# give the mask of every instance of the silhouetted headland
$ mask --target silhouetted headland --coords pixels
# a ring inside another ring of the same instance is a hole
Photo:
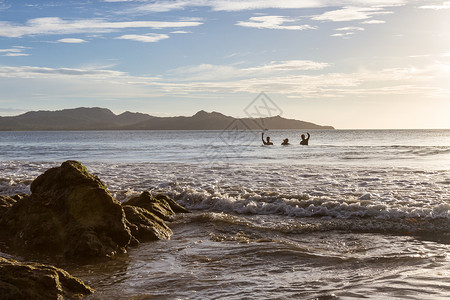
[[[32,111],[16,116],[0,117],[0,130],[5,131],[9,130],[14,131],[37,130],[222,130],[226,129],[233,130],[258,130],[262,128],[279,129],[335,129],[331,126],[323,126],[308,122],[292,119],[288,119],[278,116],[262,118],[236,118],[216,112],[209,113],[202,110],[192,116],[162,117],[158,117],[140,113],[127,112],[117,115],[108,109],[95,107],[91,108],[79,107],[81,108],[67,109],[56,111]]]

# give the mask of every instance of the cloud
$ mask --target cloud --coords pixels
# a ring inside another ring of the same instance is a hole
[[[446,9],[450,9],[450,2],[445,2],[440,5],[427,5],[421,6],[418,8],[424,9],[441,10]]]
[[[338,33],[330,35],[333,37],[347,37],[351,35],[354,35],[355,32],[346,32],[344,33]]]
[[[254,67],[245,69],[243,70],[251,71],[256,73],[263,72],[275,72],[302,71],[317,70],[321,70],[326,68],[330,66],[330,64],[321,62],[317,62],[308,60],[291,60],[287,61],[273,61],[268,64],[261,66]]]
[[[336,10],[326,12],[320,15],[314,16],[311,18],[314,20],[323,21],[342,22],[347,21],[362,20],[372,18],[374,15],[387,14],[393,13],[388,11],[384,11],[382,7],[344,7],[344,8]]]
[[[371,20],[363,21],[362,24],[383,24],[387,22],[383,20],[376,20],[375,19]]]
[[[373,6],[382,7],[403,5],[408,1],[404,0],[366,0],[368,1],[360,0],[285,0],[245,0],[247,1],[238,0],[164,0],[154,1],[149,4],[144,4],[137,7],[136,11],[149,12],[162,12],[185,9],[189,7],[209,7],[214,11],[240,11],[247,10],[270,9],[296,9],[311,8],[330,7],[349,6],[353,5],[364,6]],[[108,2],[118,2],[115,0],[108,0]]]
[[[202,24],[201,22],[185,21],[172,22],[158,21],[143,21],[121,22],[109,22],[102,19],[64,20],[57,17],[47,17],[45,18],[38,18],[29,20],[23,25],[12,24],[12,22],[0,21],[0,36],[9,37],[19,37],[31,35],[71,34],[80,33],[95,33],[108,32],[132,28],[150,28],[155,29],[174,28],[198,26]]]
[[[238,68],[234,66],[224,65],[219,65],[203,64],[195,66],[188,66],[175,69],[168,72],[168,75],[173,76],[181,81],[190,81],[213,80],[215,81],[226,80],[233,78],[241,78],[250,77],[254,78],[258,77],[273,76],[279,74],[321,70],[331,66],[327,63],[304,60],[290,60],[288,61],[273,61],[263,65],[244,68]]]
[[[140,6],[136,9],[139,11],[161,12],[165,12],[173,10],[178,10],[183,9],[190,6],[207,6],[207,1],[184,0],[180,1],[176,0],[177,1],[156,1],[153,3]]]
[[[4,55],[2,56],[12,57],[25,56],[29,56],[29,54],[25,53],[7,53]]]
[[[126,73],[119,71],[108,70],[94,69],[86,69],[64,68],[56,68],[42,67],[26,66],[14,67],[4,66],[0,66],[0,77],[13,78],[38,78],[43,77],[48,78],[72,76],[92,77],[100,79],[124,76]]]
[[[248,27],[262,29],[276,29],[293,30],[297,30],[316,29],[316,27],[308,25],[283,25],[286,23],[291,23],[297,21],[283,16],[259,16],[257,17],[250,17],[249,21],[243,22],[245,21],[240,21],[235,24],[239,26]]]
[[[26,79],[27,89],[15,98],[70,99],[75,93],[77,98],[110,100],[115,99],[146,99],[154,97],[181,95],[194,98],[215,93],[231,94],[240,93],[257,93],[262,90],[285,95],[286,97],[323,98],[362,97],[377,95],[418,95],[425,97],[448,97],[450,93],[447,83],[450,72],[450,63],[435,63],[421,68],[417,67],[363,70],[355,72],[340,73],[336,72],[308,72],[327,68],[329,64],[319,62],[295,60],[291,61],[276,61],[254,67],[238,68],[234,66],[218,66],[206,64],[181,68],[156,76],[132,76],[127,73],[113,70],[81,68],[57,68],[25,66],[21,67],[10,67],[0,66],[0,76],[10,80],[0,80],[0,87],[6,91],[8,86],[14,85],[18,87],[23,86]]]
[[[152,42],[157,42],[161,40],[169,38],[169,35],[165,34],[160,34],[148,33],[150,34],[142,35],[137,35],[133,34],[127,35],[123,35],[119,37],[115,38],[118,39],[132,40],[136,41],[141,42],[147,42],[145,43]]]
[[[333,37],[341,37],[348,38],[352,35],[354,35],[356,31],[364,31],[365,29],[361,27],[353,26],[351,26],[347,27],[343,27],[334,29],[341,32],[330,35]]]
[[[0,0],[0,11],[9,9],[10,7],[10,5],[8,5],[4,3],[2,3],[4,2]]]
[[[86,41],[82,39],[76,38],[65,38],[58,40],[58,42],[63,43],[85,43]]]
[[[14,46],[14,47],[7,49],[0,49],[0,55],[5,56],[13,57],[22,56],[29,56],[29,54],[22,52],[30,48],[26,47],[20,46]]]
[[[339,31],[364,31],[365,29],[361,27],[349,26],[351,27],[345,27],[337,28],[334,30]]]
[[[189,31],[184,31],[178,30],[180,31],[173,31],[169,33],[176,34],[189,34],[193,32]]]
[[[289,97],[318,98],[340,98],[350,96],[356,96],[360,97],[378,95],[420,95],[424,96],[449,95],[449,90],[439,86],[432,85],[439,73],[449,66],[433,66],[425,69],[404,68],[375,70],[350,73],[328,73],[312,75],[300,74],[292,74],[286,75],[271,73],[266,76],[256,77],[252,76],[240,77],[235,76],[221,81],[215,81],[210,79],[185,81],[185,82],[174,80],[148,83],[149,86],[162,86],[165,92],[172,94],[185,94],[194,95],[207,92],[218,93],[235,93],[239,92],[256,93],[262,90],[283,94]],[[203,68],[212,70],[213,66],[203,66]],[[448,73],[439,76],[446,77]]]

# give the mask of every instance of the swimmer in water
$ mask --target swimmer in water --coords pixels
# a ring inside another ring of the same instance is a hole
[[[290,145],[289,140],[288,138],[285,138],[281,144],[282,145]]]
[[[300,141],[300,145],[308,145],[309,140],[310,136],[310,135],[307,131],[307,137],[306,139],[304,134],[301,135],[302,140]]]
[[[264,137],[264,132],[262,132],[262,141],[264,145],[272,145],[274,144],[270,141],[270,137],[267,137],[265,142]]]

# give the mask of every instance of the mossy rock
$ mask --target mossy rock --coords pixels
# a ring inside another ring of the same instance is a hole
[[[17,200],[11,197],[7,196],[0,195],[0,217],[15,204]]]
[[[148,211],[147,209],[134,206],[125,205],[123,208],[127,219],[131,224],[130,228],[133,236],[140,242],[146,241],[150,241],[164,239],[169,239],[173,233],[171,229],[165,224],[166,223],[154,214]]]
[[[52,266],[35,263],[24,263],[13,260],[8,260],[0,257],[0,299],[4,300],[27,299],[43,300],[52,299],[77,299],[94,292],[94,290],[85,284],[79,279],[70,275],[67,271]]]
[[[34,251],[38,250],[43,254],[62,254],[69,258],[108,257],[116,253],[125,252],[126,247],[132,239],[121,204],[111,196],[106,187],[97,177],[89,173],[81,163],[74,161],[66,161],[59,167],[49,169],[33,181],[31,185],[32,194],[17,201],[4,213],[0,221],[0,229],[11,238],[7,240],[15,249]]]
[[[147,191],[145,191],[138,196],[130,199],[122,204],[123,205],[135,206],[143,208],[154,214],[160,218],[166,221],[171,221],[176,212],[181,212],[183,213],[190,212],[178,204],[172,199],[165,195],[159,194],[154,197]]]

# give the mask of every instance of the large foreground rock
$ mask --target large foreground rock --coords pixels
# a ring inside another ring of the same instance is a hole
[[[56,299],[71,299],[80,298],[95,291],[80,280],[72,276],[67,272],[61,269],[51,266],[41,264],[33,263],[28,264],[6,259],[0,257],[0,299],[4,300],[27,299]]]
[[[31,185],[31,195],[10,197],[4,196],[0,197],[0,234],[6,237],[6,244],[17,250],[27,250],[41,253],[62,255],[67,258],[78,259],[101,257],[109,257],[117,253],[125,252],[128,245],[134,245],[146,240],[165,239],[172,235],[172,230],[163,222],[172,219],[175,212],[188,212],[171,199],[163,195],[153,196],[147,192],[142,193],[138,198],[132,199],[123,205],[113,198],[101,180],[88,172],[82,164],[76,161],[66,161],[59,167],[51,168],[34,180]]]
[[[89,173],[81,163],[74,161],[66,161],[59,167],[49,169],[31,183],[31,195],[18,200],[1,216],[0,225],[10,236],[9,242],[16,248],[50,253],[63,254],[67,257],[80,257],[85,258],[110,256],[118,252],[123,252],[131,239],[131,234],[126,222],[124,213],[121,204],[110,195],[105,186],[98,178]]]

